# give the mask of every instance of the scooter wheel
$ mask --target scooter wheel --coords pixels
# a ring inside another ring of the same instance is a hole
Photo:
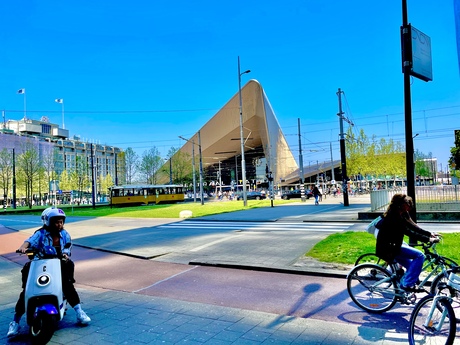
[[[52,316],[46,313],[40,313],[34,318],[30,328],[30,334],[32,341],[33,345],[40,345],[47,344],[53,336],[55,328],[56,322],[55,317]]]

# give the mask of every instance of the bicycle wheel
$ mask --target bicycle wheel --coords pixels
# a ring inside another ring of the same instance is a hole
[[[445,272],[442,272],[436,276],[433,280],[431,284],[430,292],[433,296],[439,293],[453,298],[453,300],[451,303],[456,317],[457,323],[460,323],[460,291],[452,289],[446,288],[448,282],[448,278],[451,272],[456,272],[460,271],[459,268],[454,269],[450,269]],[[439,287],[445,287],[440,291]]]
[[[430,344],[446,344],[451,345],[454,341],[456,330],[455,316],[451,305],[447,297],[440,297],[438,298],[432,295],[429,295],[422,298],[415,307],[411,315],[409,325],[409,345]],[[436,303],[436,307],[435,305],[432,311],[433,303]]]
[[[385,261],[377,256],[375,253],[367,253],[360,256],[359,256],[354,265],[356,266],[360,264],[366,263],[370,263],[380,265],[378,266],[386,267],[387,265],[386,261]]]
[[[391,309],[396,303],[397,299],[396,292],[396,288],[391,278],[391,273],[385,269],[378,265],[372,264],[362,264],[353,268],[347,276],[347,290],[353,302],[361,308],[369,312],[376,313],[381,313]]]

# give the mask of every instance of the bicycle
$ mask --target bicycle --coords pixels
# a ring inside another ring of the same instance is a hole
[[[456,325],[460,320],[456,318],[454,309],[452,305],[453,298],[459,296],[460,290],[460,276],[455,273],[460,273],[460,268],[458,267],[451,270],[447,282],[440,285],[437,295],[430,295],[426,296],[419,301],[412,312],[410,318],[408,336],[410,345],[423,344],[443,344],[452,345],[456,335]],[[446,288],[450,293],[445,294]]]
[[[390,310],[398,301],[404,304],[410,305],[415,304],[417,298],[414,292],[418,292],[431,293],[423,288],[434,275],[434,277],[430,291],[438,292],[438,286],[447,280],[449,273],[449,268],[444,258],[435,252],[434,243],[422,245],[429,259],[422,269],[426,270],[433,265],[434,269],[429,272],[425,278],[416,285],[415,291],[409,293],[403,290],[400,286],[400,279],[404,275],[404,271],[398,263],[394,262],[390,264],[384,261],[377,263],[367,263],[359,264],[350,271],[347,277],[347,290],[354,303],[364,310],[374,313],[381,313]],[[430,252],[430,248],[433,248],[433,252]],[[436,275],[439,269],[440,273]]]
[[[422,268],[422,272],[428,272],[428,273],[419,285],[423,286],[429,282],[432,277],[430,292],[432,294],[436,294],[438,285],[442,282],[446,282],[447,278],[449,275],[449,270],[459,266],[454,260],[453,260],[437,253],[436,248],[436,243],[427,243],[425,244],[417,244],[412,246],[421,246],[425,255],[425,260]],[[387,262],[380,258],[375,253],[367,253],[358,257],[358,258],[355,262],[355,267],[362,263],[372,263],[391,270],[391,266],[388,265]],[[431,271],[427,270],[431,269]]]

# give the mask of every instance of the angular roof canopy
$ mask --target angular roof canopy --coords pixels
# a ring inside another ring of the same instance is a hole
[[[268,99],[260,83],[255,80],[251,80],[241,89],[242,103],[244,148],[245,152],[246,167],[254,163],[246,157],[246,154],[250,154],[258,148],[262,148],[266,163],[273,174],[274,181],[278,181],[299,168],[284,136]],[[203,166],[207,164],[213,165],[241,154],[239,96],[238,92],[203,126],[200,130]],[[199,140],[197,132],[180,148],[181,152],[192,155],[192,141],[195,145],[195,154],[198,158],[198,148]]]

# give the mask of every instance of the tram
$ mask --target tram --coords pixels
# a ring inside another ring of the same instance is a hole
[[[143,185],[128,185],[114,186],[110,188],[110,205],[141,205],[183,202],[184,198],[183,187],[179,185],[152,185],[147,184]]]

